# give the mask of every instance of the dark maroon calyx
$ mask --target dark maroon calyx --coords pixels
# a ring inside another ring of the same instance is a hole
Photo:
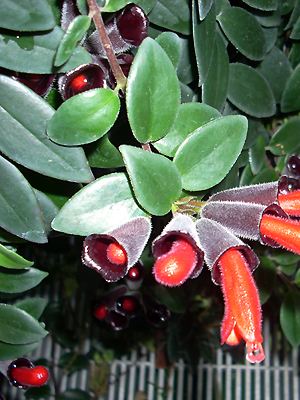
[[[7,376],[9,380],[12,385],[17,387],[21,389],[25,389],[28,387],[23,385],[22,385],[13,378],[12,373],[13,369],[18,368],[23,368],[21,367],[30,368],[34,368],[34,364],[29,360],[26,358],[19,358],[15,360],[8,366],[7,372]]]
[[[300,157],[296,155],[293,155],[289,157],[289,158],[286,165],[288,170],[290,174],[298,178],[300,178]]]
[[[170,310],[164,305],[158,303],[154,303],[147,309],[146,316],[149,323],[156,327],[162,327],[166,325],[169,320],[171,316]]]
[[[128,272],[126,276],[127,279],[131,281],[138,281],[142,279],[143,277],[144,271],[143,273],[143,268],[140,262],[138,262],[128,270]]]
[[[104,88],[108,86],[108,79],[107,72],[100,65],[94,64],[87,64],[79,67],[69,72],[63,76],[59,80],[59,90],[64,100],[65,100],[73,96],[86,91],[97,88]]]
[[[116,24],[120,34],[124,41],[134,46],[139,46],[144,39],[148,36],[148,30],[149,22],[147,16],[141,8],[134,4],[128,4],[116,17]]]
[[[295,190],[299,190],[300,188],[300,179],[292,178],[287,176],[283,176],[279,179],[278,186],[278,193],[281,194],[286,194]]]
[[[266,207],[266,208],[263,213],[262,218],[264,214],[265,215],[269,215],[277,217],[285,218],[285,219],[289,218],[285,211],[279,206],[276,204],[271,204],[270,206]],[[270,238],[264,235],[260,234],[260,238],[263,244],[276,248],[280,247],[280,245],[276,242]]]
[[[133,316],[137,314],[140,308],[140,304],[137,298],[133,296],[129,295],[119,297],[116,302],[116,307],[117,311],[127,316]]]
[[[119,331],[124,329],[128,327],[128,317],[116,311],[110,311],[107,320],[108,323],[114,331]]]
[[[97,304],[94,308],[93,314],[96,319],[100,321],[102,321],[106,319],[107,317],[109,312],[108,308],[106,304],[100,303],[101,304]]]
[[[61,25],[62,29],[66,31],[68,27],[73,20],[78,14],[79,16],[79,12],[76,5],[76,1],[74,0],[64,0],[62,1],[61,14]]]

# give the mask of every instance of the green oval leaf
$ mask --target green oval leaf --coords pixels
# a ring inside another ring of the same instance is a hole
[[[49,197],[44,193],[35,189],[34,188],[34,192],[39,204],[40,209],[42,213],[42,217],[45,227],[46,232],[49,233],[51,230],[51,223],[52,221],[58,213],[59,209]]]
[[[249,161],[252,173],[255,175],[261,170],[264,164],[265,160],[265,152],[266,140],[264,136],[260,135],[257,139],[255,143],[253,145],[249,150]]]
[[[297,347],[300,343],[300,334],[299,336],[300,328],[300,295],[298,291],[294,290],[293,291],[289,291],[284,300],[281,306],[280,311],[280,321],[281,327],[287,339],[291,345]]]
[[[170,211],[173,202],[178,199],[181,193],[181,181],[180,176],[174,164],[167,158],[159,154],[155,154],[132,146],[122,145],[120,148],[129,177],[133,187],[134,193],[139,203],[145,210],[154,215],[163,215]]]
[[[0,342],[0,361],[2,361],[13,360],[23,356],[29,354],[38,347],[40,343],[36,342],[31,344],[21,345],[7,344],[9,343]]]
[[[17,308],[21,309],[31,315],[34,319],[39,319],[44,311],[48,301],[47,299],[40,297],[35,297],[33,298],[29,297],[31,298],[26,298],[21,300],[14,304]]]
[[[88,16],[81,16],[76,17],[70,24],[67,29],[67,30],[62,39],[57,50],[54,62],[54,66],[59,66],[65,63],[71,56],[75,48],[78,43],[83,37],[89,28],[91,20]]]
[[[21,269],[28,268],[33,265],[33,262],[27,260],[22,257],[15,252],[0,244],[0,266],[5,268],[12,269]]]
[[[93,178],[84,153],[81,148],[68,148],[55,144],[46,136],[45,132],[47,123],[53,115],[54,111],[52,107],[38,95],[20,83],[3,75],[0,75],[0,116],[2,124],[1,128],[0,149],[7,156],[18,163],[32,170],[54,178],[76,182],[90,182]]]
[[[170,59],[172,63],[175,68],[177,67],[180,60],[181,54],[181,40],[178,35],[172,32],[164,32],[155,38],[156,41],[163,49],[166,53]]]
[[[192,22],[193,32],[194,46],[196,58],[198,72],[199,78],[199,87],[206,81],[211,66],[215,61],[213,61],[214,46],[216,34],[216,20],[215,7],[213,6],[204,21],[200,21],[198,18],[197,11],[197,7],[194,0],[193,2],[192,15]]]
[[[205,19],[211,8],[214,2],[213,0],[198,0],[198,4],[200,20],[201,20]]]
[[[196,191],[208,189],[221,181],[228,173],[241,152],[246,139],[247,131],[247,119],[242,116],[232,116],[230,115],[210,122],[198,129],[184,141],[177,151],[175,156],[174,161],[181,175],[183,188],[187,190]]]
[[[243,2],[254,8],[256,8],[263,11],[269,11],[276,10],[278,6],[278,0],[262,0],[264,1],[258,0],[243,0]]]
[[[1,0],[0,5],[0,27],[10,30],[23,31],[40,31],[53,29],[55,25],[55,19],[51,8],[47,0]]]
[[[162,48],[152,38],[147,38],[142,43],[136,55],[128,77],[126,101],[129,121],[131,127],[134,135],[138,141],[144,143],[158,140],[166,134],[172,125],[174,121],[180,101],[180,89],[175,70],[170,60]]]
[[[279,103],[286,83],[292,72],[292,68],[288,59],[284,53],[276,47],[273,48],[266,56],[262,62],[259,66],[257,70],[261,73],[268,82],[272,90],[277,103]]]
[[[46,243],[47,239],[40,209],[36,198],[32,188],[24,177],[16,167],[2,157],[0,157],[0,182],[2,182],[0,189],[0,226],[9,232],[24,239],[39,243]]]
[[[0,34],[0,66],[15,71],[28,73],[47,74],[53,73],[53,64],[57,48],[64,34],[63,30],[56,26],[52,31],[45,33],[32,36],[24,35],[16,35]],[[57,72],[66,72],[82,64],[91,63],[91,56],[83,47],[77,47],[68,62],[61,67]]]
[[[278,155],[282,155],[296,153],[300,148],[299,136],[300,124],[300,117],[291,117],[284,123],[280,127],[275,133],[272,137],[270,142],[268,148],[273,154]]]
[[[48,274],[48,273],[39,270],[34,268],[29,268],[31,269],[18,273],[0,272],[0,292],[7,293],[20,293],[31,289],[39,284]]]
[[[4,304],[0,304],[0,324],[1,328],[0,333],[0,340],[6,343],[18,345],[23,344],[28,344],[36,342],[40,340],[47,335],[47,331],[39,324],[39,322],[30,315],[24,311],[19,309],[15,306]]]
[[[124,165],[122,157],[119,151],[110,141],[107,135],[102,137],[99,141],[91,145],[86,151],[88,158],[89,164],[91,167],[102,168],[116,168],[120,167]]]
[[[188,0],[157,0],[156,4],[152,10],[149,15],[150,22],[157,25],[180,33],[185,34],[190,34],[190,12],[189,7]]]
[[[86,392],[80,389],[68,389],[68,390],[58,396],[57,400],[90,400],[91,398],[88,392]]]
[[[242,8],[236,7],[230,7],[223,10],[223,12],[217,17],[222,29],[227,37],[231,42],[243,55],[252,60],[262,60],[266,51],[266,45],[264,33],[260,25],[252,14]]]
[[[269,117],[275,114],[276,108],[276,104],[274,96],[268,83],[262,75],[250,66],[239,63],[230,64],[229,73],[228,99],[239,109],[252,116],[259,118]]]
[[[300,85],[300,65],[298,65],[293,72],[287,81],[282,95],[281,106],[281,111],[284,112],[289,112],[296,111],[300,110],[300,99],[299,95]]]
[[[146,216],[146,213],[140,209],[133,197],[129,183],[124,173],[115,173],[100,178],[85,187],[73,196],[62,208],[57,216],[52,223],[52,228],[58,231],[78,235],[86,236],[95,233],[106,233],[129,221],[134,218],[141,216]]]
[[[118,95],[110,89],[101,88],[87,91],[74,96],[62,103],[49,122],[47,132],[50,138],[57,143],[70,146],[89,143],[94,141],[105,135],[114,123],[118,115],[120,107],[120,101]]]
[[[217,34],[214,46],[213,61],[210,66],[206,79],[202,87],[202,101],[207,104],[218,109],[218,110],[222,110],[227,96],[229,76],[229,60],[227,50],[224,42],[220,35],[221,34]]]
[[[186,137],[196,129],[210,121],[221,116],[219,112],[213,108],[205,104],[199,103],[186,103],[179,106],[178,112],[176,118],[172,127],[165,137],[153,144],[156,149],[161,153],[171,157],[174,156],[179,146],[186,138]]]

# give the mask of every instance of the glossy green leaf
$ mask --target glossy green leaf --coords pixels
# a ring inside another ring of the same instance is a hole
[[[66,62],[71,56],[75,48],[78,43],[83,37],[89,28],[91,20],[88,16],[81,16],[76,17],[70,24],[67,29],[67,30],[62,39],[57,50],[54,62],[54,66],[60,66]]]
[[[47,384],[43,386],[32,387],[28,389],[24,395],[26,400],[41,400],[39,399],[47,400],[52,397],[51,388],[49,384]]]
[[[299,40],[300,38],[300,15],[297,20],[294,25],[294,26],[290,35],[290,38],[294,40]]]
[[[264,164],[265,158],[265,151],[266,141],[265,139],[261,134],[257,139],[253,146],[249,149],[249,160],[252,172],[255,175],[260,171]]]
[[[198,5],[200,20],[201,20],[205,19],[211,8],[214,2],[212,1],[214,0],[198,0]]]
[[[278,28],[263,28],[263,30],[266,42],[266,53],[267,53],[272,50],[276,42],[278,34]]]
[[[170,60],[162,48],[152,38],[147,38],[142,43],[136,55],[128,77],[126,101],[129,122],[134,135],[138,141],[144,143],[158,140],[166,134],[173,124],[178,108],[180,101],[180,89],[175,70]]]
[[[84,153],[81,148],[73,148],[71,149],[55,144],[47,137],[45,132],[47,123],[54,114],[54,110],[42,98],[20,83],[3,75],[0,75],[0,108],[1,126],[0,149],[5,155],[20,164],[39,173],[59,179],[77,182],[90,182],[93,178]]]
[[[86,151],[88,158],[89,164],[91,167],[102,168],[116,168],[120,167],[124,165],[122,157],[119,151],[110,141],[107,134],[98,141],[90,146],[90,148]]]
[[[47,74],[53,73],[53,64],[57,48],[63,36],[63,30],[56,26],[55,29],[49,32],[42,34],[38,34],[34,36],[23,35],[14,36],[6,34],[0,34],[0,66],[9,69],[16,71],[28,73]],[[59,72],[66,72],[82,64],[85,64],[91,62],[91,57],[87,51],[81,47],[76,48],[68,62],[59,69]]]
[[[181,41],[178,35],[172,32],[164,32],[161,34],[155,39],[167,54],[175,68],[177,67],[180,59],[181,53]]]
[[[40,343],[36,342],[31,344],[21,345],[7,344],[9,343],[0,342],[0,361],[2,361],[13,360],[23,356],[29,354],[38,347]]]
[[[298,269],[297,273],[296,273],[294,281],[299,288],[300,286],[300,269]]]
[[[181,43],[181,53],[179,62],[177,68],[177,75],[180,82],[187,85],[193,81],[194,79],[194,73],[193,69],[194,57],[191,51],[191,49],[193,46],[193,42],[191,36],[189,39],[185,38],[179,38]]]
[[[178,110],[177,116],[172,127],[165,137],[158,141],[153,144],[156,149],[163,154],[170,156],[174,156],[179,146],[186,138],[190,134],[196,129],[208,122],[212,120],[221,116],[219,112],[215,109],[205,104],[199,103],[188,103],[186,104],[181,104]]]
[[[202,98],[203,102],[219,110],[222,110],[227,96],[229,76],[229,60],[227,50],[223,40],[219,34],[217,34],[214,46],[213,61],[210,66],[206,79],[202,87]]]
[[[20,293],[31,289],[39,284],[49,273],[33,268],[28,269],[28,270],[17,273],[4,272],[0,272],[0,292],[7,293]]]
[[[47,335],[47,331],[39,324],[39,322],[30,315],[24,311],[19,309],[15,306],[4,304],[0,304],[0,324],[1,328],[0,333],[0,340],[6,343],[18,345],[23,344],[28,344],[33,343],[40,340]]]
[[[201,21],[198,18],[197,11],[196,0],[193,1],[192,16],[192,22],[193,32],[194,46],[196,58],[198,72],[199,78],[199,87],[206,81],[212,63],[214,50],[214,46],[216,34],[215,7],[213,6],[210,11],[205,20]]]
[[[149,15],[150,22],[157,25],[179,33],[186,34],[190,34],[190,19],[189,0],[157,0],[156,4],[152,10]]]
[[[32,188],[24,177],[15,166],[2,157],[0,157],[0,226],[9,232],[24,239],[39,243],[46,243],[47,239],[40,209],[36,198]]]
[[[118,95],[110,89],[101,88],[87,91],[74,96],[67,100],[60,106],[51,119],[48,124],[47,131],[49,137],[57,143],[70,146],[89,143],[94,141],[105,135],[113,125],[118,115],[120,108],[120,101]]]
[[[159,154],[155,154],[133,146],[122,145],[120,148],[129,177],[136,197],[139,203],[145,210],[154,215],[163,215],[169,212],[174,201],[177,200],[181,193],[181,181],[180,176],[174,164],[167,158]]]
[[[226,8],[217,18],[222,29],[227,37],[231,42],[243,55],[252,60],[262,60],[266,51],[266,46],[264,33],[260,25],[252,14],[242,8],[236,7]]]
[[[242,150],[247,134],[247,119],[242,116],[227,116],[210,122],[198,129],[184,141],[177,151],[175,156],[174,161],[181,175],[183,188],[187,190],[196,191],[207,189],[219,183],[228,173],[236,161]]]
[[[15,306],[16,307],[23,310],[32,316],[33,318],[38,319],[40,318],[48,302],[48,300],[44,298],[40,297],[32,297],[34,298],[29,297],[21,300],[14,304]]]
[[[198,97],[197,92],[190,88],[191,87],[180,82],[181,98],[181,103],[188,103],[192,102],[197,101]]]
[[[285,123],[282,124],[272,137],[270,142],[268,148],[273,154],[278,155],[283,155],[288,154],[297,153],[300,148],[299,134],[300,128],[300,117],[293,117],[288,119]]]
[[[259,66],[257,70],[261,73],[268,82],[272,90],[277,103],[279,103],[286,83],[292,72],[292,68],[287,57],[281,50],[275,47],[266,56],[262,62]]]
[[[300,109],[300,99],[299,95],[300,85],[300,65],[298,65],[296,69],[293,72],[287,81],[282,95],[281,104],[281,110],[282,112],[286,112],[299,111]]]
[[[284,29],[287,30],[291,29],[295,25],[297,21],[300,16],[300,5],[299,1],[295,0],[292,0],[292,4],[290,4],[290,11],[292,11],[289,17],[288,23],[286,25]]]
[[[274,11],[266,13],[260,11],[256,12],[252,12],[253,14],[256,18],[259,23],[264,27],[269,28],[274,27],[278,27],[280,24],[282,20],[281,21],[281,16],[278,10],[276,11]]]
[[[260,73],[251,67],[247,65],[239,63],[231,64],[230,63],[229,74],[228,99],[240,110],[252,116],[259,118],[268,117],[275,114],[276,108],[275,99],[271,89],[268,83]]]
[[[79,389],[68,389],[68,390],[58,396],[57,400],[91,400],[89,393]]]
[[[297,347],[300,343],[300,334],[299,336],[300,328],[300,295],[298,291],[294,290],[293,291],[289,291],[284,300],[281,306],[280,311],[280,321],[281,327],[287,339],[291,345]]]
[[[268,167],[263,168],[256,176],[255,175],[249,184],[258,184],[262,183],[271,182],[278,180],[278,176],[274,169],[268,166]]]
[[[55,25],[54,15],[51,8],[47,0],[1,0],[0,5],[0,27],[10,30],[23,31],[41,31],[53,29]]]
[[[33,262],[27,260],[15,252],[0,244],[0,266],[5,268],[12,269],[21,269],[28,268],[33,265]]]
[[[152,10],[155,5],[157,1],[158,0],[135,0],[134,3],[135,4],[136,4],[142,8],[146,14],[149,14],[151,10]],[[129,3],[132,3],[132,0],[130,0]]]
[[[59,210],[59,209],[49,197],[44,193],[35,189],[34,188],[34,192],[39,204],[40,209],[42,213],[42,217],[44,224],[46,232],[49,233],[51,230],[51,223],[57,214]]]
[[[252,7],[264,11],[269,11],[276,10],[278,6],[278,0],[243,0],[243,2]]]
[[[124,173],[114,173],[100,178],[85,187],[73,196],[62,208],[57,216],[52,223],[53,229],[63,232],[78,235],[86,236],[95,233],[106,233],[129,221],[134,218],[141,216],[146,216],[145,212],[139,208],[132,194],[129,183]]]
[[[288,58],[293,68],[296,68],[300,62],[300,43],[298,42],[294,42],[292,45],[291,49],[289,53]]]

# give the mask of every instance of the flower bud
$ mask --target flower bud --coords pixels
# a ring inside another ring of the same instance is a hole
[[[43,385],[47,383],[49,377],[49,373],[48,369],[43,366],[36,366],[29,360],[25,358],[20,358],[10,363],[7,370],[7,376],[11,384],[19,388],[25,389],[29,387],[38,387]]]

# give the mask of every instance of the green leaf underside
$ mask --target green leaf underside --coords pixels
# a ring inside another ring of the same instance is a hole
[[[201,20],[205,19],[211,8],[214,2],[213,0],[198,0],[199,15]]]
[[[108,0],[105,2],[105,6],[101,8],[102,13],[103,12],[114,12],[120,10],[128,4],[133,2],[131,1],[133,0]],[[134,0],[134,4],[138,5],[147,13],[152,9],[156,2],[156,0]],[[99,5],[99,0],[98,3]]]
[[[299,293],[295,290],[288,292],[281,306],[280,313],[280,321],[281,327],[286,337],[292,346],[298,346],[300,343],[300,337],[299,333],[300,329],[300,297]]]
[[[214,47],[216,35],[216,24],[215,7],[213,6],[204,21],[199,21],[197,13],[198,9],[195,3],[195,0],[193,2],[192,19],[194,44],[199,80],[198,86],[200,86],[206,81],[213,59]]]
[[[282,95],[281,106],[281,111],[283,112],[287,112],[296,111],[300,110],[300,100],[299,96],[300,84],[300,64],[292,73],[287,82]]]
[[[282,155],[296,153],[300,150],[299,134],[300,128],[300,117],[291,117],[284,123],[280,127],[271,138],[268,148],[272,151],[273,154],[278,155]]]
[[[30,269],[17,274],[15,273],[4,272],[0,272],[0,292],[7,293],[20,293],[31,289],[39,284],[48,274],[48,273],[39,270],[34,268],[30,268]]]
[[[228,99],[239,109],[252,116],[259,118],[270,117],[276,112],[276,104],[274,96],[268,83],[260,73],[251,67],[240,63],[230,64],[229,73]]]
[[[254,175],[258,174],[262,167],[263,167],[265,159],[265,149],[266,141],[265,139],[261,134],[257,139],[253,146],[249,149],[249,159],[251,170]]]
[[[256,8],[263,11],[269,11],[276,10],[278,5],[278,0],[266,0],[260,1],[262,0],[244,0],[242,1],[252,7]]]
[[[159,154],[155,154],[132,146],[122,145],[120,148],[124,161],[136,198],[143,208],[150,213],[156,215],[163,215],[170,211],[173,202],[178,199],[182,189],[180,176],[175,166],[170,160]]]
[[[0,323],[1,327],[0,334],[0,340],[6,343],[18,345],[23,344],[30,344],[36,342],[40,340],[47,335],[47,331],[44,330],[37,320],[30,315],[24,311],[19,309],[14,306],[5,304],[0,304]]]
[[[176,118],[172,127],[165,137],[153,144],[155,148],[159,150],[163,154],[173,157],[181,143],[185,140],[188,135],[201,126],[210,121],[221,116],[221,114],[215,109],[203,103],[186,103],[179,106],[178,112]]]
[[[175,68],[177,67],[180,59],[181,53],[181,41],[178,35],[172,32],[163,32],[163,33],[158,36],[157,35],[156,41],[163,49],[166,53],[170,59],[172,63]]]
[[[13,251],[0,244],[0,266],[5,268],[12,269],[22,269],[31,267],[33,264],[33,262],[27,260]]]
[[[231,42],[243,55],[252,60],[262,60],[266,51],[266,43],[264,33],[260,25],[252,14],[245,10],[239,7],[228,7],[217,17],[222,29],[227,37]]]
[[[29,297],[31,298],[26,298],[21,300],[14,304],[15,306],[16,307],[23,310],[32,316],[33,318],[38,319],[40,318],[47,304],[48,300],[41,297],[32,297],[34,298]]]
[[[157,0],[156,4],[149,15],[150,22],[159,26],[184,34],[190,34],[190,12],[188,2],[188,0]]]
[[[74,18],[74,20],[70,24],[60,43],[56,53],[54,64],[55,66],[59,66],[65,63],[69,59],[78,43],[83,37],[90,25],[91,19],[87,16],[83,16],[81,15]]]
[[[55,25],[55,20],[50,6],[46,0],[1,0],[0,5],[0,27],[11,30],[22,31],[40,31],[53,29]]]
[[[227,96],[229,76],[229,59],[226,47],[223,40],[219,34],[217,33],[214,46],[213,61],[210,66],[206,79],[202,87],[202,98],[203,102],[209,105],[218,109],[218,110],[222,110]]]
[[[0,34],[0,66],[15,71],[29,73],[46,74],[50,74],[54,72],[53,68],[53,64],[57,48],[63,36],[63,30],[56,26],[53,30],[48,33],[40,34],[33,36],[16,36]],[[81,47],[77,47],[74,51],[69,61],[60,68],[59,68],[58,72],[66,72],[82,64],[86,64],[91,62],[91,57],[87,51]]]
[[[101,88],[87,91],[72,97],[64,102],[55,113],[49,122],[47,132],[50,138],[57,143],[70,146],[89,143],[98,139],[108,132],[114,123],[118,115],[120,107],[120,101],[118,95],[110,89]]]
[[[93,144],[93,148],[91,150],[88,154],[88,159],[90,167],[105,168],[116,168],[120,167],[124,165],[122,157],[118,149],[110,142],[109,138],[106,135],[100,139],[97,143]]]
[[[146,216],[146,214],[137,204],[132,194],[128,179],[124,173],[116,173],[107,175],[98,179],[87,186],[74,195],[62,208],[52,224],[53,229],[63,232],[77,235],[86,236],[95,233],[106,233],[129,221],[134,218],[141,216]]]
[[[180,89],[175,70],[170,60],[162,48],[152,38],[147,38],[142,43],[136,55],[130,71],[127,83],[127,89],[126,102],[129,121],[131,127],[134,135],[138,141],[144,143],[157,140],[164,136],[173,124],[178,108],[180,101]]]
[[[187,190],[196,191],[208,189],[221,181],[228,173],[241,152],[246,139],[247,129],[247,119],[242,116],[227,116],[210,122],[198,129],[187,138],[178,149],[175,156],[174,161],[181,175],[183,188]]]
[[[0,342],[0,361],[5,360],[3,361],[9,360],[13,360],[23,356],[29,354],[38,347],[40,343],[36,342],[31,344],[21,345],[7,344],[9,343]]]
[[[15,166],[0,156],[0,226],[4,229],[13,234],[27,240],[39,243],[44,243],[48,241],[45,232],[40,209],[32,188],[24,177]]]
[[[39,206],[42,213],[42,217],[45,227],[46,232],[49,233],[51,230],[51,223],[57,214],[59,210],[59,209],[49,197],[44,193],[35,189],[34,188],[34,192],[36,197],[38,201]]]
[[[47,137],[45,132],[47,123],[53,115],[55,110],[38,95],[20,83],[3,75],[0,75],[0,116],[2,121],[0,143],[0,150],[11,159],[28,168],[35,171],[54,178],[76,182],[90,182],[93,178],[84,153],[81,148],[68,148],[55,144]]]

